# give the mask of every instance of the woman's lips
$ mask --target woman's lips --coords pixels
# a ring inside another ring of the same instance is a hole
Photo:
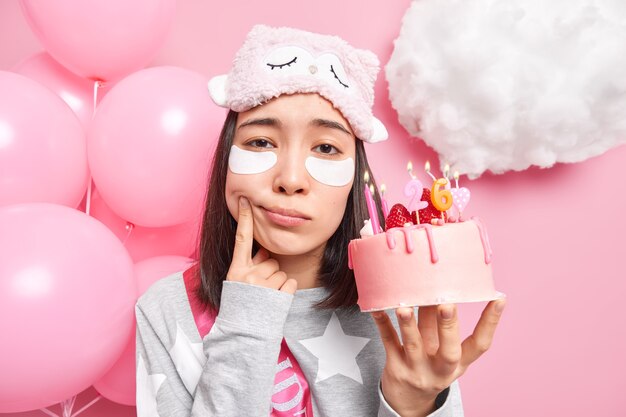
[[[301,225],[311,219],[305,215],[295,211],[276,208],[272,208],[270,209],[262,207],[263,211],[268,219],[274,223],[280,226],[287,227],[293,227]]]

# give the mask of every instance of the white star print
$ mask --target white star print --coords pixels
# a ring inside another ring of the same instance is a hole
[[[352,336],[346,335],[341,327],[339,320],[334,311],[330,320],[322,336],[299,341],[301,344],[315,356],[318,358],[318,369],[315,384],[336,375],[341,374],[363,384],[360,369],[356,361],[356,357],[359,353],[371,339],[362,337]]]
[[[160,387],[167,377],[163,374],[149,374],[141,355],[139,355],[137,371],[137,397],[136,401],[137,405],[137,417],[151,417],[158,416],[157,407],[156,395]]]
[[[198,383],[203,367],[207,360],[203,350],[203,342],[192,343],[177,322],[177,327],[176,340],[174,345],[169,352],[177,370],[185,386],[190,393],[194,393]]]

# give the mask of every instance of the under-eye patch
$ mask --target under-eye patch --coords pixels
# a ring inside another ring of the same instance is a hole
[[[228,162],[230,171],[236,174],[258,174],[266,171],[272,168],[277,163],[277,155],[273,152],[269,151],[257,152],[244,150],[234,145],[231,148]]]
[[[311,176],[320,183],[331,186],[344,186],[350,183],[354,176],[355,168],[354,161],[351,157],[344,160],[331,160],[318,158],[310,156],[305,160],[305,167]]]

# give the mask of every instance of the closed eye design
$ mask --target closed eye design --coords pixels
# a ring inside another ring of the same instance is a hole
[[[330,66],[330,70],[339,83],[346,88],[349,88],[349,86],[340,80],[340,79],[336,73],[332,65]]]
[[[280,69],[287,66],[287,67],[291,65],[292,64],[296,63],[297,59],[297,56],[290,61],[282,64],[275,64],[267,63],[266,65],[270,67],[272,70],[276,68],[278,68]]]

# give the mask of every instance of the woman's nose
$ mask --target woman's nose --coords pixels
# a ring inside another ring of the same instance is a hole
[[[305,161],[303,156],[287,154],[280,157],[276,169],[276,173],[273,186],[274,191],[278,193],[284,193],[289,195],[296,194],[306,194],[310,186],[310,177],[305,167]]]

